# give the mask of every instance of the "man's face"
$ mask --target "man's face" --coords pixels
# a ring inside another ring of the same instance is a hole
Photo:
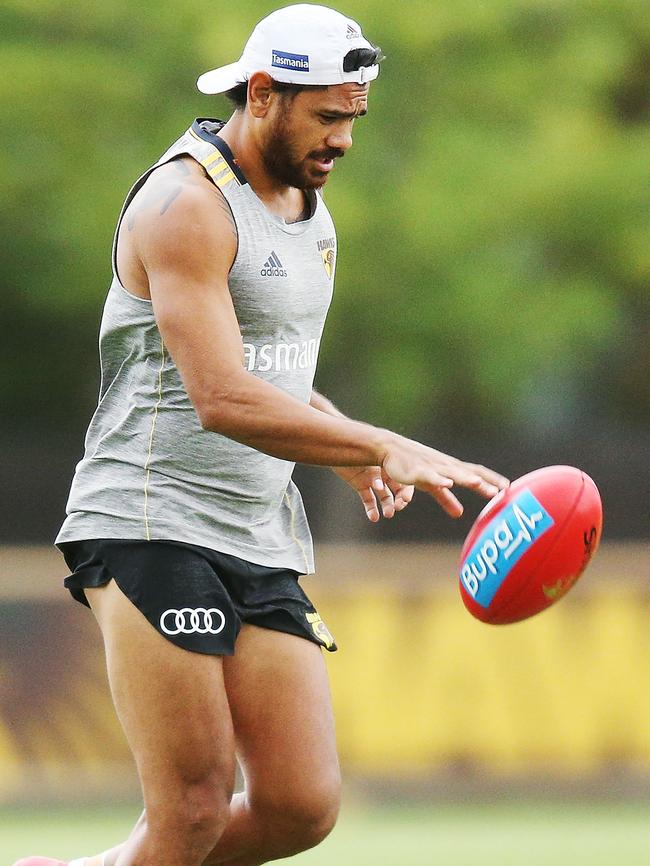
[[[276,93],[276,104],[269,118],[262,154],[267,172],[274,178],[287,185],[301,189],[312,189],[321,187],[325,184],[337,158],[342,157],[352,144],[352,127],[355,119],[367,112],[368,84],[347,83],[320,89],[302,91],[295,95],[284,93]]]

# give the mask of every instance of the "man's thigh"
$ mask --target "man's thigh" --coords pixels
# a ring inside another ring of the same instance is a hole
[[[146,794],[162,796],[176,786],[208,779],[212,776],[221,778],[225,789],[231,785],[234,774],[234,747],[231,716],[224,684],[222,657],[183,650],[163,637],[121,591],[114,580],[105,586],[86,590],[88,599],[101,628],[105,644],[109,677],[115,707],[134,755]]]
[[[274,800],[280,804],[288,798],[303,800],[337,794],[340,782],[330,690],[322,650],[314,643],[296,636],[250,625],[244,625],[237,639],[235,656],[224,658],[224,678],[234,725],[238,756],[245,777],[247,794],[250,802]]]

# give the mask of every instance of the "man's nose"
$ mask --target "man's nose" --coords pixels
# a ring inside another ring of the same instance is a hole
[[[326,140],[326,143],[329,148],[347,151],[353,144],[351,129],[338,129],[331,131]]]

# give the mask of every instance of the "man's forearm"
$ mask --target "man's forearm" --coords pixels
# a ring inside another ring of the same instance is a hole
[[[386,452],[387,443],[397,436],[388,431],[345,418],[330,401],[313,391],[309,406],[256,376],[243,372],[228,388],[204,397],[197,409],[202,425],[205,429],[220,433],[276,457],[286,460],[324,466],[380,465]]]
[[[331,401],[313,388],[310,400],[310,405],[314,408],[333,416],[343,418],[347,417],[335,407]]]
[[[474,490],[484,496],[491,497],[506,486],[508,480],[484,467],[468,464],[392,432],[320,410],[295,398],[284,391],[238,367],[230,369],[226,377],[203,377],[202,386],[193,390],[192,399],[204,429],[220,433],[273,456],[290,461],[335,467],[381,467],[388,477],[403,485],[413,485],[433,496],[450,516],[459,517],[463,511],[462,505],[449,488],[456,483]],[[317,405],[327,405],[323,397],[311,395]]]

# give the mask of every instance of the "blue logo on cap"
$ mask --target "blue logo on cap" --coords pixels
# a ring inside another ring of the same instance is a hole
[[[485,608],[489,606],[499,588],[517,562],[554,523],[553,519],[529,490],[524,490],[491,521],[468,553],[461,568],[460,577],[465,588],[478,604]]]
[[[272,66],[284,69],[289,69],[293,71],[304,72],[309,72],[309,56],[284,52],[272,49]]]

